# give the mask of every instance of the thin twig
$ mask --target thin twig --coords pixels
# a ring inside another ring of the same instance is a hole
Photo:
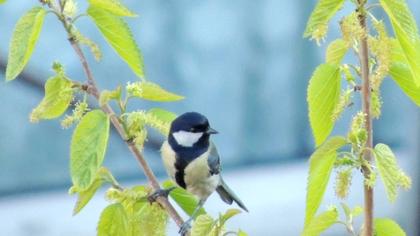
[[[128,142],[128,147],[135,157],[147,178],[149,183],[154,190],[159,190],[160,186],[153,172],[146,161],[138,148],[132,143]],[[98,100],[100,95],[99,91],[96,85],[95,81],[85,57],[79,46],[75,41],[70,38],[69,40],[72,46],[79,58],[81,62],[84,69],[86,75],[89,81],[90,85],[88,92]],[[110,116],[111,122],[117,131],[124,140],[126,140],[126,134],[115,113],[111,107],[107,104],[101,107],[101,108],[106,114]],[[171,216],[178,226],[180,226],[183,224],[183,220],[172,205],[171,205],[167,199],[168,198],[160,197],[157,200],[167,211],[170,216]]]
[[[59,19],[62,23],[68,35],[68,39],[71,45],[78,57],[82,65],[84,71],[86,75],[88,82],[88,87],[87,92],[98,100],[99,100],[100,92],[96,84],[96,80],[95,80],[85,56],[78,43],[72,34],[71,28],[71,24],[67,21],[65,17],[59,17]],[[147,178],[149,183],[153,190],[157,190],[161,189],[156,177],[146,161],[144,157],[138,148],[131,142],[126,142],[129,149],[132,153],[143,170]],[[106,104],[100,108],[110,117],[111,122],[123,140],[127,140],[126,137],[127,135],[112,108],[107,104]],[[180,227],[184,222],[183,220],[167,198],[163,197],[158,197],[157,202],[165,208],[169,215],[175,222]]]
[[[159,190],[160,186],[153,172],[144,158],[140,151],[133,143],[129,142],[128,147],[135,157],[147,178],[151,187],[155,190]],[[99,91],[97,87],[89,66],[84,55],[79,46],[75,41],[70,38],[69,40],[72,46],[79,58],[81,62],[90,85],[88,92],[98,100],[100,95]],[[105,113],[109,115],[112,123],[122,138],[126,141],[126,135],[115,113],[111,107],[107,104],[101,107],[101,108]],[[156,200],[167,210],[168,213],[179,226],[183,225],[183,220],[174,208],[169,202],[166,198],[160,197]]]
[[[372,154],[371,150],[373,146],[372,118],[371,113],[371,90],[369,74],[369,54],[368,41],[366,36],[363,36],[360,40],[360,58],[362,79],[363,83],[362,88],[362,107],[363,111],[366,115],[366,120],[365,127],[367,131],[367,135],[366,148],[369,150],[364,150],[363,155],[364,159],[366,160],[366,164],[362,165],[363,170],[364,178],[369,178],[372,170],[368,167],[372,161]],[[373,197],[373,187],[364,184],[364,225],[363,236],[373,236],[373,210],[374,206]],[[366,1],[359,0],[358,16],[361,27],[367,32],[366,11],[365,7]]]

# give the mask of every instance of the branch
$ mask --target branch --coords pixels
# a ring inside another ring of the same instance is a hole
[[[153,172],[146,161],[144,157],[138,148],[132,142],[126,141],[129,149],[135,157],[147,178],[149,183],[154,191],[161,189],[159,183],[156,178]],[[91,72],[85,57],[78,44],[78,43],[73,40],[69,39],[72,46],[79,58],[82,64],[84,70],[89,82],[92,87],[88,88],[88,93],[95,97],[98,101],[100,94],[95,82],[94,78]],[[120,135],[122,139],[126,140],[126,134],[115,113],[111,107],[107,104],[101,107],[101,108],[105,113],[109,115],[111,122],[117,131]],[[183,220],[172,205],[169,203],[168,199],[160,196],[157,200],[167,211],[168,213],[176,223],[179,227],[183,224]]]
[[[54,6],[50,6],[57,12],[61,13],[59,19],[62,23],[68,35],[68,39],[71,45],[78,57],[82,65],[84,71],[86,75],[88,81],[88,85],[87,92],[91,95],[97,100],[99,100],[100,92],[96,84],[96,81],[91,71],[88,63],[85,56],[78,43],[75,39],[72,33],[72,26],[62,14],[62,9],[58,9]],[[143,170],[147,178],[150,185],[154,191],[161,189],[156,177],[146,161],[140,150],[132,142],[126,141],[128,147],[136,159],[140,166]],[[102,111],[106,113],[110,118],[111,122],[123,140],[127,140],[125,131],[112,108],[107,104],[101,107]],[[163,197],[158,197],[157,200],[158,203],[165,208],[165,209],[178,226],[181,226],[184,222],[183,220],[167,198]]]
[[[359,54],[361,66],[362,82],[363,80],[362,91],[362,107],[363,111],[366,115],[366,120],[365,127],[367,131],[367,136],[366,149],[364,152],[364,158],[368,163],[362,166],[363,170],[364,178],[368,178],[371,173],[371,170],[368,165],[372,162],[373,135],[372,127],[371,104],[371,90],[369,74],[369,51],[367,37],[363,36],[360,40],[360,50]],[[364,199],[365,203],[364,212],[364,225],[363,236],[373,236],[373,210],[374,206],[373,197],[373,188],[368,186],[364,183]],[[366,33],[368,32],[366,22],[366,11],[365,7],[366,1],[362,0],[359,0],[358,14],[359,22],[362,27]]]

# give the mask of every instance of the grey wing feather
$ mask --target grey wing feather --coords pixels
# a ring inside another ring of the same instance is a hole
[[[210,152],[208,158],[208,163],[210,170],[210,174],[213,175],[219,174],[221,170],[220,161],[220,157],[214,144],[212,143],[211,142],[210,148]]]
[[[241,200],[239,198],[227,185],[224,181],[221,175],[220,177],[220,183],[218,187],[216,189],[217,192],[220,196],[222,200],[228,204],[233,204],[231,203],[235,202],[243,209],[248,212],[248,210]],[[220,159],[220,157],[214,144],[212,143],[210,147],[210,152],[208,158],[208,164],[210,169],[210,173],[211,175],[220,174],[221,170]]]
[[[221,181],[220,185],[218,186],[216,190],[217,192],[220,196],[223,201],[230,205],[233,201],[244,210],[248,212],[248,210],[244,204],[240,199],[227,185],[224,181],[222,177],[220,177],[220,181]]]

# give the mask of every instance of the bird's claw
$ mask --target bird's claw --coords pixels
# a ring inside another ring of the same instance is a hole
[[[148,196],[147,198],[150,203],[152,203],[156,201],[158,197],[163,197],[167,198],[170,192],[176,188],[177,187],[170,187],[172,188],[165,189],[161,189],[157,190]]]
[[[179,232],[180,235],[182,236],[186,236],[189,231],[191,228],[190,220],[189,220],[185,222],[181,225]]]

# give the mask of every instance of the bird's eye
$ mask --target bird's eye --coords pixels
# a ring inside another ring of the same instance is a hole
[[[195,130],[195,128],[193,127],[189,129],[191,130],[189,131],[194,132]]]

